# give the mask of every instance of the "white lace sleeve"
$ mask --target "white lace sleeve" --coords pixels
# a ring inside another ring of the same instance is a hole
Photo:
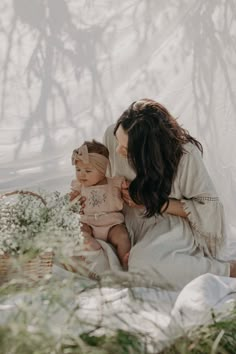
[[[188,216],[187,217],[192,228],[195,240],[197,244],[204,252],[208,256],[216,257],[222,247],[225,240],[224,219],[224,214],[223,207],[218,197],[214,186],[203,162],[199,151],[194,145],[182,158],[180,163],[179,186],[183,197],[181,201]]]

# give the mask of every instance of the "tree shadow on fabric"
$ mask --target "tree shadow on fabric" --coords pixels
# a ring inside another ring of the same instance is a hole
[[[22,56],[26,57],[25,70],[22,79],[24,80],[25,92],[22,92],[23,102],[25,106],[24,113],[19,112],[19,119],[24,119],[24,126],[22,130],[15,149],[15,160],[19,157],[23,145],[35,135],[43,135],[42,154],[54,150],[54,143],[53,134],[62,121],[66,120],[65,124],[75,130],[79,126],[78,119],[74,113],[72,95],[77,96],[76,90],[82,84],[84,80],[89,81],[89,88],[84,90],[84,97],[78,94],[76,102],[77,106],[76,111],[88,110],[88,114],[95,118],[95,102],[98,97],[103,102],[104,116],[110,115],[110,106],[105,98],[97,54],[98,49],[103,51],[105,58],[108,57],[103,42],[103,35],[106,25],[90,25],[76,20],[77,13],[72,14],[67,2],[63,0],[37,1],[31,2],[24,0],[13,0],[12,12],[9,16],[10,22],[6,28],[2,28],[7,40],[3,69],[1,100],[1,120],[5,119],[7,115],[8,98],[10,94],[10,86],[13,76],[17,74],[15,69],[17,60]],[[69,81],[72,77],[78,85],[71,90]],[[6,14],[10,11],[6,1],[3,7]],[[90,97],[85,104],[86,96]]]

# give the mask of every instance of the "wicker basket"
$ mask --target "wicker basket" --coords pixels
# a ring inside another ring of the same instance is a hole
[[[52,272],[53,258],[53,252],[44,252],[39,254],[38,254],[32,258],[20,256],[14,256],[5,254],[0,256],[0,285],[13,279],[20,279],[31,283],[32,282],[38,281],[46,276]],[[33,192],[27,191],[14,191],[12,192],[6,193],[0,196],[0,198],[11,196],[17,194],[31,195],[40,199],[43,204],[46,205],[46,203],[43,198],[39,195]]]
[[[52,270],[53,258],[53,252],[46,252],[40,254],[29,260],[23,261],[25,260],[19,260],[17,256],[0,255],[0,285],[13,279],[20,279],[29,282],[33,282],[38,281],[45,277],[46,275],[51,274]]]

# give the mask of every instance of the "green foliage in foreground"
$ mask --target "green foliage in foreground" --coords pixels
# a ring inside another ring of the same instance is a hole
[[[135,335],[119,330],[113,335],[107,336],[105,335],[97,336],[89,334],[83,334],[78,337],[65,338],[59,343],[55,343],[55,338],[48,336],[45,330],[35,333],[29,329],[16,327],[0,326],[0,348],[1,354],[96,354],[148,354],[147,349]],[[160,353],[163,354],[235,354],[236,350],[236,315],[235,313],[228,318],[215,323],[207,327],[202,327],[197,330],[188,337],[182,337],[176,340],[171,347],[167,348]]]
[[[152,337],[133,331],[131,323],[124,330],[115,330],[110,323],[110,319],[104,326],[99,317],[95,322],[93,316],[83,316],[79,309],[83,309],[83,302],[95,296],[98,304],[105,306],[107,299],[102,291],[102,286],[98,289],[99,283],[85,278],[77,278],[72,273],[71,278],[62,280],[53,278],[35,287],[20,288],[18,283],[0,287],[0,306],[5,306],[13,301],[16,305],[8,317],[8,310],[0,311],[0,354],[134,354],[156,354],[157,350],[149,351],[153,346],[162,350],[161,354],[236,354],[236,308],[226,317],[220,319],[212,314],[212,324],[198,328],[193,331],[184,333],[181,338],[174,339],[170,346],[162,349],[165,344]],[[108,306],[113,306],[110,302]]]
[[[207,327],[201,327],[197,330],[196,330],[188,336],[179,338],[168,348],[161,352],[161,354],[227,354],[236,354],[236,310],[235,310],[231,315],[224,319],[213,323]]]
[[[92,291],[97,290],[96,286],[96,282],[80,278],[80,282],[76,281],[76,276],[72,274],[71,277],[62,281],[53,279],[34,287],[24,287],[23,284],[17,283],[6,284],[0,288],[0,306],[5,306],[11,298],[16,305],[9,315],[7,310],[3,311],[0,310],[0,354],[113,354],[142,354],[144,346],[139,336],[120,330],[116,331],[114,330],[103,328],[93,321],[92,323],[86,318],[82,318],[77,313],[80,308],[80,296],[88,297],[92,296]]]
[[[130,334],[120,330],[112,336],[91,336],[87,334],[83,334],[76,339],[74,338],[66,338],[61,344],[55,343],[54,338],[47,336],[47,333],[43,332],[39,333],[31,333],[23,330],[19,331],[15,328],[4,327],[0,327],[0,346],[1,354],[9,354],[7,353],[16,354],[112,354],[110,353],[119,354],[143,354],[142,346],[138,338]]]

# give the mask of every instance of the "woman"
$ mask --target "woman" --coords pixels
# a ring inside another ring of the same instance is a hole
[[[194,278],[205,273],[210,273],[223,276],[235,276],[235,262],[228,263],[221,261],[216,258],[225,240],[223,208],[216,193],[215,189],[202,160],[202,145],[178,124],[165,107],[150,99],[142,99],[131,104],[129,108],[122,114],[115,125],[108,128],[105,134],[104,141],[110,153],[111,175],[125,176],[130,183],[123,187],[123,193],[124,199],[127,204],[125,210],[125,221],[133,243],[129,258],[129,272],[139,273],[146,279],[152,280],[154,285],[169,288],[181,288]]]

